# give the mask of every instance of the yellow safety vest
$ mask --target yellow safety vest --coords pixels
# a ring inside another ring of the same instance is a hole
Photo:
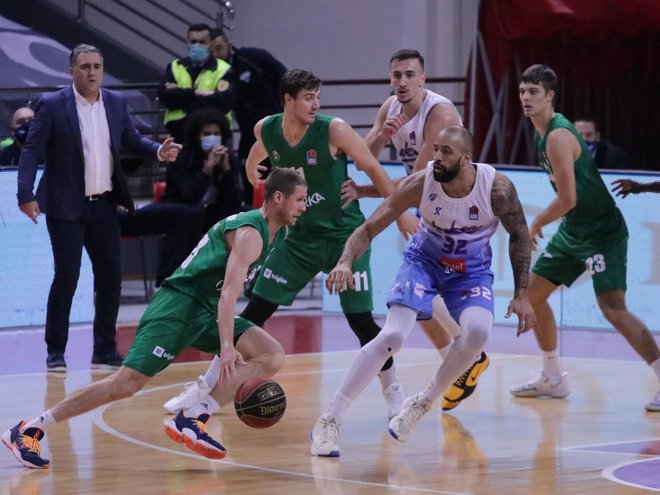
[[[216,59],[217,63],[215,71],[203,69],[197,77],[194,84],[195,89],[206,90],[222,90],[227,88],[219,88],[218,86],[225,73],[229,70],[230,65],[222,59]],[[193,88],[193,83],[190,74],[184,65],[183,66],[178,59],[172,62],[171,68],[176,83],[179,88],[185,89],[189,89]],[[164,120],[165,124],[171,121],[181,120],[186,117],[187,111],[180,109],[169,109],[165,111]],[[231,116],[229,112],[226,117],[231,121]]]

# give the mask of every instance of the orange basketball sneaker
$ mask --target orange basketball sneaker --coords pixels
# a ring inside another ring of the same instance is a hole
[[[164,428],[165,432],[169,438],[178,443],[183,443],[192,451],[204,457],[212,459],[223,459],[227,454],[226,449],[209,435],[206,430],[206,423],[209,418],[209,414],[203,414],[195,418],[185,417],[182,410],[176,416],[164,424]]]

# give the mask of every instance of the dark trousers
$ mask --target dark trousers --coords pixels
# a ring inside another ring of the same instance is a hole
[[[115,352],[116,322],[120,299],[121,283],[120,233],[115,206],[106,196],[98,200],[86,202],[83,216],[78,221],[68,221],[51,218],[46,214],[46,222],[51,241],[54,260],[54,277],[48,297],[45,336],[48,352],[64,352],[68,338],[70,311],[79,278],[83,246],[87,252],[91,261],[94,278],[94,293],[95,315],[93,324],[94,354],[101,355]]]
[[[203,235],[204,211],[201,206],[164,202],[160,203],[153,203],[140,208],[133,213],[119,213],[120,226],[122,235],[137,237],[144,235],[162,235],[158,243],[158,262],[156,278],[156,285],[159,286],[162,281],[173,273],[176,268],[183,262]]]

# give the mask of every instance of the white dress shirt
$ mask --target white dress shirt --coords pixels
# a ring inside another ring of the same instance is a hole
[[[82,140],[84,162],[85,196],[100,194],[112,190],[112,177],[114,164],[110,144],[110,136],[108,123],[101,92],[97,101],[91,104],[77,92],[73,86]]]

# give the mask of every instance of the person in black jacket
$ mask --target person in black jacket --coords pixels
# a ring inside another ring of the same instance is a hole
[[[186,129],[186,139],[183,148],[176,161],[167,168],[166,187],[163,201],[195,205],[203,208],[205,219],[203,233],[220,220],[232,214],[242,211],[243,196],[240,178],[240,166],[237,158],[230,145],[231,131],[226,117],[216,109],[208,108],[193,112],[188,118]]]
[[[242,166],[245,162],[250,150],[255,141],[253,129],[257,122],[265,116],[276,114],[282,112],[282,103],[279,96],[279,81],[286,71],[285,66],[266,50],[259,48],[247,47],[239,48],[234,46],[224,31],[220,30],[212,30],[209,48],[214,57],[224,60],[229,63],[232,69],[235,85],[235,95],[233,109],[241,133],[241,137],[238,149],[238,157]],[[241,166],[246,203],[252,203],[252,188]]]
[[[599,169],[631,169],[631,159],[629,154],[623,149],[608,142],[601,140],[596,121],[588,118],[575,120],[574,125],[586,143]]]

